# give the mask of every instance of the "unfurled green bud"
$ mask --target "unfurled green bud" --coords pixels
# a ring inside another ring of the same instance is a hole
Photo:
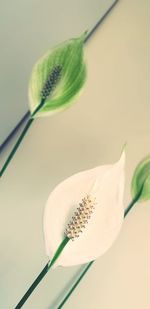
[[[85,82],[86,78],[86,66],[84,60],[83,50],[86,33],[84,33],[81,37],[69,40],[59,45],[51,50],[38,61],[35,65],[32,72],[29,87],[29,95],[30,107],[31,115],[35,117],[49,115],[56,112],[64,109],[72,103],[72,99],[78,94]],[[40,108],[37,107],[40,105]]]

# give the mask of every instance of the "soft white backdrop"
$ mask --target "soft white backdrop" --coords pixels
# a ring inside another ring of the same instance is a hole
[[[0,253],[1,258],[0,269],[0,307],[5,309],[14,308],[16,303],[42,268],[47,261],[44,250],[42,227],[43,209],[49,193],[57,183],[73,173],[104,163],[113,162],[118,159],[122,145],[127,142],[126,186],[125,195],[125,206],[130,200],[130,181],[135,166],[150,150],[150,124],[149,120],[150,110],[149,96],[150,48],[150,1],[121,0],[116,7],[97,31],[86,47],[86,56],[88,64],[88,80],[84,92],[76,104],[66,111],[51,118],[40,119],[35,122],[24,142],[1,181],[0,190],[0,205],[1,209],[0,236],[1,240]],[[136,206],[126,219],[120,235],[113,247],[103,256],[97,260],[65,306],[66,309],[76,308],[81,309],[103,309],[150,308],[149,288],[150,280],[150,201]],[[64,295],[67,282],[71,281],[78,268],[61,268],[50,272],[24,307],[28,309],[48,309],[57,308],[58,303],[54,301]],[[11,150],[9,146],[4,155]]]

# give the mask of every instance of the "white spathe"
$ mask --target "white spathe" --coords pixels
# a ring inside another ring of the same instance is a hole
[[[52,192],[49,197],[45,208],[44,217],[44,230],[46,250],[47,255],[51,259],[55,253],[58,247],[64,238],[64,233],[67,225],[82,199],[89,194],[91,197],[96,198],[96,203],[94,211],[88,223],[84,229],[82,234],[76,239],[74,241],[70,240],[63,250],[60,256],[54,266],[68,266],[86,263],[96,259],[109,249],[119,233],[124,217],[124,206],[123,202],[124,184],[124,176],[125,152],[123,151],[120,160],[116,163],[112,165],[104,165],[85,171],[76,174],[68,178],[59,184]]]

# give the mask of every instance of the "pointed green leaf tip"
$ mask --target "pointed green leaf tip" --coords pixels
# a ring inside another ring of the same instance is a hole
[[[83,52],[83,46],[86,35],[86,31],[81,37],[77,38],[71,39],[63,43],[51,50],[38,61],[35,65],[32,72],[29,87],[29,92],[30,110],[34,117],[49,115],[58,111],[64,109],[70,105],[73,98],[78,94],[85,82],[86,78],[86,66],[84,61]],[[44,101],[41,107],[41,101]],[[40,109],[38,109],[39,104],[40,105]]]
[[[149,199],[150,199],[150,155],[149,155],[140,162],[136,168],[132,178],[131,189],[132,197],[134,198],[139,195],[138,201],[145,201]]]

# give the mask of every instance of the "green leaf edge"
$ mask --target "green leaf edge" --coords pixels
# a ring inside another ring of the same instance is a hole
[[[150,176],[150,155],[149,155],[144,158],[144,159],[140,161],[135,170],[132,178],[131,185],[131,194],[133,199],[137,196],[139,195],[138,202],[140,202],[148,200],[150,197],[150,192],[149,195],[145,193],[146,194],[143,194],[144,190],[144,186],[146,183],[146,182]],[[146,173],[144,173],[142,172],[143,168],[146,169]],[[143,175],[140,174],[142,173]]]

